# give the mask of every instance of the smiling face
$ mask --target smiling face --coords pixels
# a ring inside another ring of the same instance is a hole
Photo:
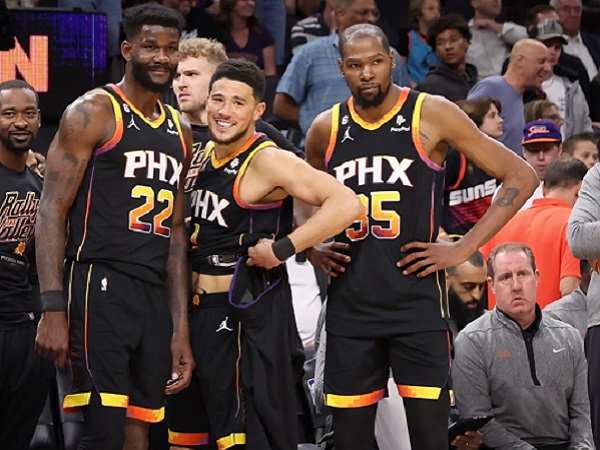
[[[245,83],[224,78],[220,78],[213,83],[207,103],[208,125],[212,140],[216,143],[225,146],[235,145],[245,142],[254,132],[254,125],[264,112],[265,104],[259,101],[253,94],[252,88]]]
[[[498,308],[525,328],[535,320],[535,311],[537,288],[540,274],[538,270],[534,270],[531,262],[524,251],[514,251],[499,252],[494,259],[494,279],[488,277],[488,281],[495,295]]]
[[[358,38],[344,44],[343,56],[339,63],[341,71],[346,80],[354,99],[356,105],[364,109],[380,106],[390,91],[392,83],[392,72],[394,57],[392,52],[386,52],[380,39],[376,37],[367,36]]]
[[[36,99],[35,93],[28,89],[20,88],[12,88],[0,91],[0,143],[3,151],[5,149],[12,153],[25,154],[30,149],[32,140],[37,134],[40,124],[40,113]]]
[[[122,44],[122,51],[124,59],[131,63],[131,72],[136,81],[143,87],[152,92],[161,92],[169,88],[174,77],[178,61],[178,49],[179,33],[176,28],[169,28],[157,25],[144,25],[141,30],[130,43],[126,41]]]

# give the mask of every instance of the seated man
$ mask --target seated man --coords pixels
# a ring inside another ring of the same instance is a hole
[[[532,252],[525,244],[507,243],[494,248],[488,259],[488,282],[497,297],[497,306],[490,312],[468,325],[458,336],[455,342],[455,359],[452,373],[457,406],[462,417],[493,415],[494,419],[480,429],[484,437],[484,444],[497,450],[507,449],[593,449],[587,382],[587,368],[583,348],[583,342],[577,330],[568,325],[545,316],[536,304],[536,293],[540,275]]]

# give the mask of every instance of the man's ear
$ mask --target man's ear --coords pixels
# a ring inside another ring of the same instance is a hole
[[[493,279],[489,276],[487,278],[487,282],[489,287],[494,294],[495,294],[494,285]]]
[[[264,102],[259,102],[256,106],[254,111],[254,115],[253,117],[255,121],[261,118],[265,111],[266,107],[266,103]]]
[[[126,40],[124,40],[121,44],[121,52],[123,57],[127,62],[131,61],[131,56],[132,44],[131,44]]]

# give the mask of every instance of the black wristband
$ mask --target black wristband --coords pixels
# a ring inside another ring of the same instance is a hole
[[[41,293],[41,297],[42,309],[43,312],[50,312],[67,311],[67,302],[65,298],[62,290],[54,290],[52,291],[48,291]]]
[[[283,237],[285,238],[280,239],[272,244],[272,248],[273,252],[278,259],[283,262],[285,261],[296,253],[296,249],[291,241],[288,236]]]

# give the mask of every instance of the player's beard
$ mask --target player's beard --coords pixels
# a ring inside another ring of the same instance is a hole
[[[152,92],[161,93],[167,90],[171,86],[177,67],[160,65],[161,68],[169,70],[169,79],[164,83],[157,83],[152,80],[149,73],[157,65],[149,65],[141,63],[133,58],[131,59],[132,71],[132,75],[140,85]]]
[[[35,135],[31,134],[31,138],[24,142],[15,143],[10,137],[9,135],[5,136],[6,135],[0,135],[0,141],[6,149],[12,153],[18,154],[22,154],[28,152],[31,147],[31,143]]]
[[[359,89],[356,89],[356,91],[353,95],[355,104],[363,109],[375,108],[382,104],[389,92],[391,88],[392,83],[390,82],[385,89],[381,89],[381,85],[377,94],[370,98],[364,97]]]

